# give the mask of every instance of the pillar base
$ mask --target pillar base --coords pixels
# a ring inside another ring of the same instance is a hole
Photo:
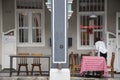
[[[60,70],[58,69],[50,69],[50,80],[70,80],[70,70],[67,68],[65,68]]]

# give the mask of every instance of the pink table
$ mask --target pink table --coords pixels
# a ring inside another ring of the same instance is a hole
[[[106,61],[103,57],[91,56],[83,56],[82,58],[82,62],[81,66],[80,75],[84,75],[82,74],[86,71],[104,71],[104,76],[107,76],[108,75],[107,64],[106,66]]]

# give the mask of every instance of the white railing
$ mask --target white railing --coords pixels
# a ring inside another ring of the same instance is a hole
[[[107,65],[110,65],[111,62],[112,52],[118,53],[116,51],[117,42],[116,44],[116,34],[111,32],[107,32],[107,51],[108,49],[107,56]],[[117,66],[118,59],[117,61],[117,54],[115,54],[115,58],[114,67],[114,71],[117,71],[118,67]]]

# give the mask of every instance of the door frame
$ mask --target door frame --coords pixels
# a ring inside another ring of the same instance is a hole
[[[118,33],[120,33],[120,30],[118,30],[119,22],[118,24],[119,19],[117,18],[120,18],[120,12],[117,12],[116,15],[116,46],[117,44],[116,49],[116,65],[117,63],[116,67],[117,65],[116,69],[117,68],[116,72],[120,72],[120,63],[119,65],[120,61],[119,63],[120,58],[118,57],[120,57],[119,50],[120,48],[118,44]]]

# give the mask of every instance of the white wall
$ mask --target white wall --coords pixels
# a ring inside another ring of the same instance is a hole
[[[107,2],[107,8],[108,6],[107,11],[107,21],[108,19],[107,24],[107,28],[108,26],[107,30],[110,32],[116,33],[116,12],[120,12],[120,0],[107,0],[108,4]]]
[[[2,0],[2,6],[3,20],[3,32],[6,32],[10,30],[15,28],[15,17],[14,10],[15,12],[14,4],[14,0]]]
[[[0,64],[1,64],[2,54],[1,53],[2,53],[1,49],[2,51],[1,47],[2,48],[1,44],[2,45],[1,41],[2,43],[2,35],[1,31],[2,27],[2,0],[0,0]]]

